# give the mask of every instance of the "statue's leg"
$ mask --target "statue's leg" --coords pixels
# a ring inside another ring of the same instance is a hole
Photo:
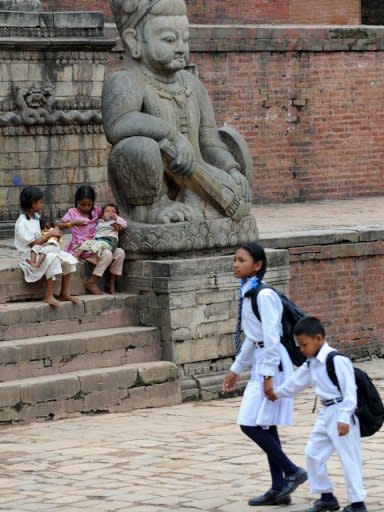
[[[150,205],[154,202],[159,199],[163,183],[164,168],[158,144],[152,139],[145,137],[131,137],[121,141],[112,148],[108,163],[108,172],[110,184],[115,198],[118,203],[126,212],[130,212],[133,207],[141,205]]]
[[[121,141],[112,148],[108,163],[108,169],[109,181],[115,198],[118,204],[131,219],[138,222],[153,223],[183,222],[194,218],[194,213],[191,207],[179,201],[171,200],[168,196],[168,189],[164,177],[164,165],[158,143],[153,139],[145,137],[131,137]]]

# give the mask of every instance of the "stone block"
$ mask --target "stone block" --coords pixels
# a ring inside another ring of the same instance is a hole
[[[152,363],[150,362],[138,367],[139,381],[144,385],[149,386],[170,380],[175,380],[178,378],[178,374],[179,370],[175,364],[167,361],[157,361]]]
[[[53,14],[55,27],[61,29],[66,29],[83,28],[87,29],[92,28],[98,28],[102,29],[104,26],[104,15],[100,12],[55,12]]]
[[[70,374],[66,375],[57,375],[46,377],[20,380],[20,398],[23,403],[28,403],[32,404],[38,402],[45,402],[51,400],[61,400],[72,397],[80,392],[80,383],[76,375]]]
[[[118,368],[106,368],[95,371],[88,371],[78,372],[78,376],[82,393],[86,394],[98,393],[110,389],[129,389],[136,383],[138,371],[135,366],[126,365]]]

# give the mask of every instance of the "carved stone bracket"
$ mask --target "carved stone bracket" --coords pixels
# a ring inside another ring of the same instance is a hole
[[[222,249],[235,247],[244,242],[258,239],[258,232],[256,222],[253,216],[247,215],[238,222],[233,221],[229,218],[222,218],[206,220],[197,220],[189,222],[170,224],[146,224],[131,222],[121,235],[121,243],[127,254],[127,258],[131,255],[135,258],[142,256],[167,255],[186,253],[193,253],[194,251]]]
[[[38,125],[84,125],[95,124],[100,125],[102,121],[100,110],[91,109],[63,111],[54,108],[56,104],[54,94],[54,87],[50,84],[44,84],[40,85],[34,84],[27,87],[15,87],[13,91],[15,111],[7,111],[0,115],[0,127],[27,125],[25,126]],[[8,98],[4,103],[8,106],[11,104]],[[82,104],[88,106],[87,102]]]

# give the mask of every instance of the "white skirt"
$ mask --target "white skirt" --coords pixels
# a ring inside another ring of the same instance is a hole
[[[58,275],[71,273],[76,271],[77,259],[69,253],[62,250],[57,251],[59,252],[48,252],[45,259],[38,268],[32,266],[24,260],[19,263],[20,266],[24,274],[25,281],[29,283],[35,282],[39,280],[44,276],[48,279],[54,279]]]
[[[265,397],[263,389],[264,381],[263,376],[259,371],[263,358],[263,348],[255,349],[255,355],[253,364],[251,377],[245,389],[242,400],[237,420],[239,425],[268,427],[274,425],[283,425],[287,426],[293,424],[293,398],[281,398],[273,402],[269,400]],[[293,372],[293,367],[288,354],[284,346],[280,344],[280,352],[283,371],[277,372],[273,379],[274,386],[276,387],[284,382]]]

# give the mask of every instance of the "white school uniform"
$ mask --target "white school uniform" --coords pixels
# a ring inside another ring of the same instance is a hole
[[[76,271],[77,259],[72,255],[64,251],[55,249],[51,252],[48,252],[46,258],[38,268],[32,266],[24,260],[31,258],[31,248],[30,244],[41,236],[41,231],[39,217],[36,213],[33,218],[27,218],[26,214],[21,214],[18,218],[15,225],[15,245],[19,252],[21,260],[19,264],[24,274],[25,282],[36,282],[44,276],[48,279],[55,279],[57,275],[70,273]]]
[[[246,426],[257,426],[268,427],[274,425],[291,425],[293,421],[293,399],[285,398],[273,402],[266,399],[263,388],[264,384],[263,376],[273,376],[274,385],[277,386],[285,381],[293,372],[293,365],[285,348],[280,342],[282,330],[281,322],[283,309],[281,301],[276,292],[267,288],[262,290],[258,293],[257,300],[260,316],[263,321],[259,322],[252,309],[251,298],[243,296],[250,288],[252,284],[249,280],[242,288],[243,301],[242,312],[242,329],[245,335],[241,350],[230,369],[238,375],[251,366],[251,376],[244,392],[238,416],[238,424]],[[264,348],[259,347],[256,342],[264,342]],[[278,370],[281,361],[282,371]]]
[[[317,494],[333,492],[333,487],[328,475],[326,464],[332,453],[336,451],[342,465],[348,497],[351,502],[363,501],[367,495],[363,487],[359,421],[354,413],[357,404],[356,385],[352,363],[347,357],[335,357],[334,361],[336,374],[340,385],[341,391],[334,385],[327,374],[326,365],[326,357],[333,349],[325,342],[317,356],[300,366],[289,380],[274,390],[278,397],[292,396],[311,385],[316,395],[322,400],[336,399],[342,396],[342,401],[329,406],[323,406],[317,418],[305,450],[306,461],[311,492]],[[338,436],[337,422],[349,424],[350,428],[349,433],[344,436]]]

